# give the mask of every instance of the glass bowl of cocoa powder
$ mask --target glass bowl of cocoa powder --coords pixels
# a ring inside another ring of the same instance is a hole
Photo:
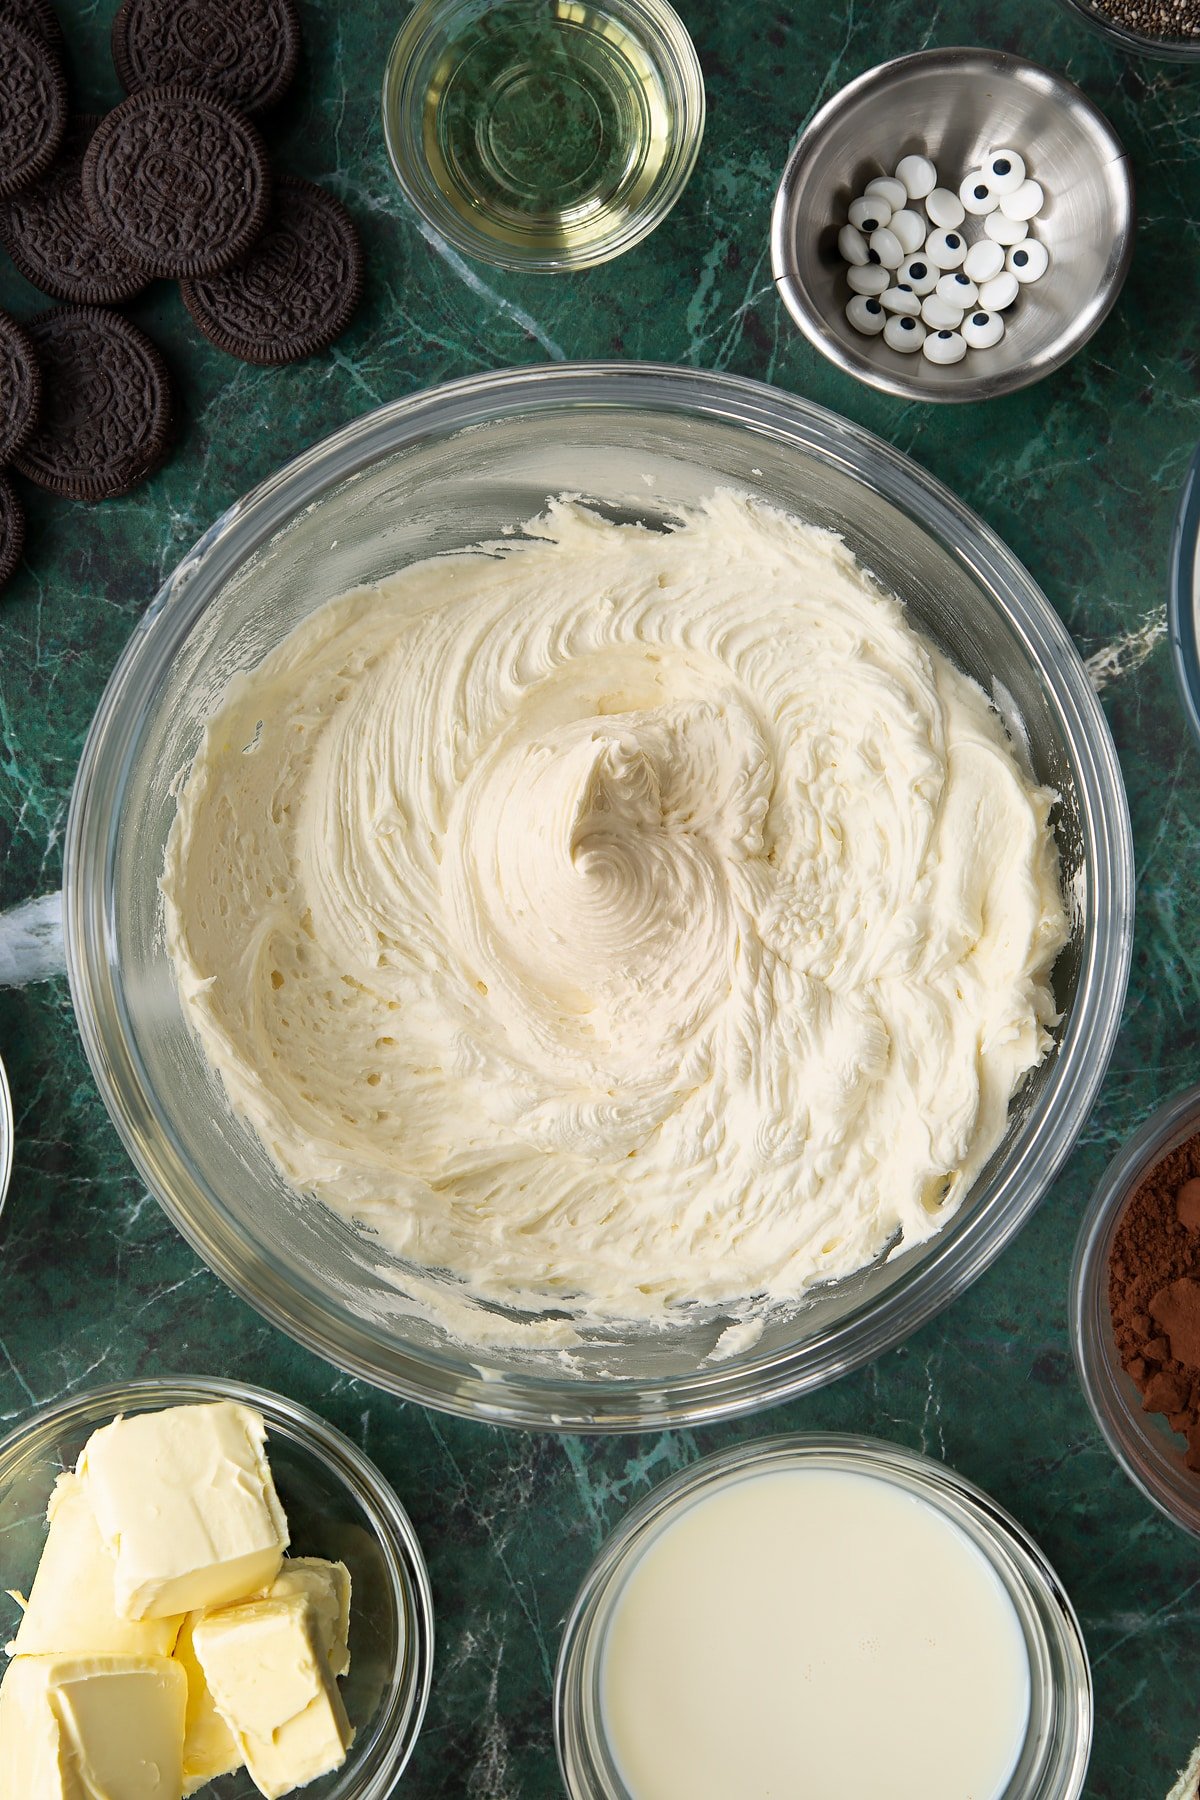
[[[1107,1168],[1080,1229],[1071,1277],[1070,1328],[1077,1369],[1088,1403],[1117,1462],[1148,1499],[1177,1524],[1200,1537],[1200,1084],[1167,1101],[1126,1144]]]

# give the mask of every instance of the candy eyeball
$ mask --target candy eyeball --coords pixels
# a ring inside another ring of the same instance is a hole
[[[887,289],[891,280],[891,273],[878,264],[867,264],[863,266],[850,266],[847,270],[847,282],[853,292],[870,296],[880,295]]]
[[[942,275],[936,283],[934,293],[941,300],[962,310],[973,305],[978,298],[978,289],[974,281],[960,270]]]
[[[900,181],[890,177],[874,177],[865,184],[864,197],[877,195],[887,202],[893,213],[905,207],[909,197],[904,184]]]
[[[1009,219],[1015,221],[1028,221],[1041,212],[1046,197],[1040,183],[1031,179],[1026,179],[1014,191],[1001,195],[1000,210]]]
[[[1008,250],[1005,267],[1022,286],[1042,278],[1049,264],[1049,255],[1045,245],[1039,240],[1030,238]]]
[[[982,216],[990,214],[998,208],[999,198],[985,179],[981,171],[973,171],[961,183],[958,192],[958,197],[966,213],[976,216]]]
[[[847,305],[846,314],[848,321],[855,330],[865,335],[876,335],[883,331],[887,322],[887,317],[878,298],[864,295],[855,295]]]
[[[947,329],[956,330],[961,323],[964,310],[962,306],[948,303],[935,293],[926,297],[921,303],[921,319],[931,329]]]
[[[927,196],[925,202],[925,209],[929,219],[936,228],[955,229],[964,222],[965,209],[960,197],[947,188],[937,187]]]
[[[1005,252],[1002,246],[985,237],[970,245],[963,267],[963,272],[977,284],[989,279],[998,274],[1005,265]]]
[[[997,196],[1002,196],[1019,188],[1026,178],[1026,165],[1019,153],[1011,148],[995,149],[983,162],[982,171],[984,178]]]
[[[950,365],[961,361],[966,354],[967,346],[965,339],[958,331],[950,329],[941,329],[928,334],[922,346],[924,356],[932,363],[939,365]]]
[[[903,157],[896,167],[895,176],[904,186],[909,199],[920,200],[929,195],[937,185],[937,172],[933,163],[926,157],[914,154]]]
[[[912,316],[919,316],[921,312],[921,302],[910,288],[903,286],[896,286],[889,289],[880,296],[881,305],[890,313]]]
[[[894,210],[878,195],[868,197],[864,196],[852,202],[848,210],[849,224],[867,235],[890,224]]]
[[[999,343],[1005,334],[1005,323],[998,313],[982,309],[967,313],[961,327],[961,332],[966,345],[973,349],[988,349]]]
[[[989,215],[984,222],[984,229],[987,237],[998,244],[1006,247],[1023,240],[1028,234],[1028,222],[1011,219],[998,211]]]
[[[908,286],[917,296],[923,296],[933,292],[941,270],[922,253],[910,257],[903,262],[896,273],[896,285]]]
[[[843,260],[854,266],[864,266],[870,260],[867,241],[862,232],[855,226],[848,224],[841,228],[838,235],[838,248]]]
[[[884,329],[884,341],[892,348],[906,354],[914,353],[920,349],[927,335],[925,326],[920,319],[907,315],[892,315],[888,319]]]
[[[906,255],[914,254],[923,247],[927,232],[926,223],[916,211],[909,209],[902,209],[892,215],[889,228],[900,241]]]
[[[987,311],[1000,312],[1012,304],[1019,292],[1019,284],[1015,275],[1006,270],[982,285],[979,292],[980,306]]]
[[[951,270],[961,266],[967,254],[966,240],[958,231],[936,230],[928,237],[924,253],[927,259],[942,271]]]
[[[874,232],[868,241],[868,253],[871,260],[877,260],[885,269],[894,270],[904,261],[905,252],[900,240],[890,229],[884,227]]]

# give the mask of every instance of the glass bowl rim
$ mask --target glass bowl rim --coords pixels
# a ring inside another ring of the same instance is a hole
[[[1165,1101],[1118,1149],[1099,1180],[1080,1225],[1072,1261],[1069,1290],[1069,1333],[1078,1378],[1090,1411],[1116,1463],[1141,1494],[1178,1527],[1200,1538],[1200,1472],[1187,1471],[1165,1432],[1144,1422],[1154,1418],[1131,1404],[1111,1327],[1104,1276],[1110,1244],[1124,1207],[1142,1178],[1161,1158],[1200,1129],[1200,1086],[1197,1082]]]
[[[645,30],[656,72],[668,69],[683,105],[671,156],[636,208],[602,237],[576,249],[508,246],[475,229],[443,196],[425,157],[413,152],[407,134],[393,117],[420,119],[424,112],[413,82],[435,42],[443,17],[454,10],[488,11],[502,7],[507,0],[416,0],[390,44],[381,89],[382,128],[389,166],[401,193],[429,229],[443,237],[456,250],[493,266],[516,272],[565,273],[597,266],[637,246],[659,226],[676,204],[694,173],[705,131],[707,104],[703,73],[690,31],[670,0],[596,0],[637,20]]]
[[[263,1414],[269,1431],[273,1423],[286,1428],[307,1454],[314,1457],[360,1504],[386,1561],[393,1591],[415,1634],[407,1680],[394,1687],[379,1734],[380,1762],[365,1784],[354,1787],[352,1800],[387,1800],[411,1758],[421,1730],[431,1691],[435,1635],[432,1589],[426,1562],[412,1522],[390,1483],[359,1447],[316,1412],[285,1395],[234,1379],[199,1375],[169,1375],[111,1382],[78,1391],[37,1410],[0,1438],[0,1480],[21,1458],[68,1427],[92,1422],[147,1403],[167,1406],[226,1399],[250,1405]]]
[[[1172,532],[1167,602],[1168,633],[1174,670],[1184,710],[1195,741],[1200,745],[1200,445],[1192,458],[1180,492]]]
[[[15,1123],[10,1090],[4,1065],[0,1059],[0,1213],[2,1215],[9,1187],[15,1152]]]
[[[1200,59],[1200,38],[1189,40],[1163,39],[1140,33],[1106,16],[1085,0],[1058,0],[1061,5],[1127,54],[1139,55],[1153,60],[1186,64]]]
[[[662,365],[618,362],[545,365],[491,372],[409,395],[359,417],[289,462],[221,515],[161,585],[116,663],[84,743],[67,822],[64,861],[64,936],[71,993],[84,1047],[106,1108],[142,1178],[188,1242],[234,1292],[312,1351],[385,1391],[463,1416],[538,1429],[618,1432],[737,1416],[834,1379],[902,1339],[961,1292],[1010,1242],[1063,1164],[1095,1096],[1117,1033],[1132,949],[1133,859],[1128,806],[1111,734],[1074,642],[1033,579],[991,528],[938,481],[886,442],[810,401],[747,379]],[[467,1349],[454,1369],[427,1351],[389,1349],[389,1367],[382,1369],[378,1343],[342,1317],[316,1311],[294,1279],[280,1282],[261,1257],[248,1267],[216,1242],[213,1207],[183,1163],[167,1172],[191,1183],[187,1205],[174,1192],[151,1127],[171,1149],[169,1124],[122,1031],[108,950],[112,846],[118,812],[110,807],[164,668],[222,582],[299,510],[386,454],[477,426],[534,414],[623,409],[684,420],[700,417],[824,458],[901,510],[995,596],[1031,659],[1054,672],[1053,703],[1071,742],[1096,878],[1078,994],[1056,1054],[1052,1099],[1039,1112],[1040,1181],[1013,1199],[1019,1170],[1009,1165],[986,1229],[932,1240],[923,1253],[918,1283],[903,1274],[881,1299],[854,1310],[819,1342],[738,1358],[651,1382],[589,1380],[554,1382],[542,1375],[479,1376],[480,1352]]]
[[[717,1489],[727,1476],[775,1464],[785,1468],[809,1461],[885,1477],[910,1492],[924,1490],[926,1502],[949,1517],[939,1500],[953,1499],[1022,1579],[1029,1594],[1044,1612],[1043,1630],[1055,1633],[1071,1680],[1061,1694],[1075,1725],[1068,1786],[1060,1791],[1062,1800],[1078,1800],[1089,1761],[1093,1720],[1093,1688],[1086,1642],[1076,1611],[1054,1567],[1032,1535],[985,1490],[947,1464],[909,1447],[866,1434],[816,1430],[781,1433],[711,1452],[661,1482],[631,1508],[606,1537],[582,1579],[564,1624],[554,1676],[553,1725],[561,1778],[572,1800],[592,1800],[572,1784],[568,1769],[568,1732],[581,1699],[579,1690],[593,1638],[602,1631],[622,1588],[617,1576],[634,1566],[637,1546],[672,1514],[682,1512],[698,1489]],[[1031,1664],[1031,1683],[1038,1676]]]

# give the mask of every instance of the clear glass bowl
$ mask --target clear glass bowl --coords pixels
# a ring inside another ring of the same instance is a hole
[[[1200,60],[1200,37],[1190,39],[1168,39],[1137,32],[1122,25],[1085,0],[1060,0],[1060,4],[1068,11],[1085,22],[1125,53],[1166,61],[1192,62]]]
[[[785,1469],[817,1469],[875,1476],[933,1506],[970,1539],[992,1568],[1012,1602],[1024,1636],[1030,1671],[1030,1716],[1024,1746],[1002,1800],[1074,1800],[1082,1791],[1092,1739],[1092,1688],[1084,1639],[1069,1599],[1035,1541],[985,1493],[941,1464],[880,1440],[838,1434],[797,1434],[752,1442],[703,1459],[662,1484],[630,1512],[603,1547],[584,1580],[565,1627],[555,1676],[555,1735],[561,1769],[570,1800],[631,1800],[606,1741],[600,1695],[605,1635],[628,1574],[655,1536],[696,1500],[747,1477]]]
[[[0,1210],[2,1212],[9,1185],[14,1152],[14,1122],[10,1092],[4,1067],[0,1061]]]
[[[1200,1088],[1197,1084],[1165,1103],[1128,1142],[1107,1167],[1082,1223],[1075,1250],[1071,1278],[1069,1323],[1075,1362],[1084,1394],[1109,1448],[1126,1475],[1157,1508],[1185,1530],[1200,1538],[1200,1474],[1185,1467],[1183,1439],[1172,1431],[1165,1416],[1143,1410],[1140,1393],[1122,1366],[1111,1323],[1107,1274],[1113,1240],[1129,1198],[1153,1165],[1200,1130]]]
[[[1200,452],[1198,448],[1189,468],[1178,506],[1173,533],[1168,594],[1168,631],[1175,671],[1186,714],[1196,741],[1200,744]]]
[[[187,556],[146,612],[103,697],[82,755],[67,831],[64,904],[68,966],[79,1027],[103,1098],[143,1179],[199,1254],[243,1297],[312,1350],[377,1385],[437,1407],[511,1425],[622,1431],[730,1416],[822,1384],[896,1343],[951,1300],[995,1258],[1024,1222],[1068,1154],[1098,1089],[1118,1024],[1130,956],[1133,904],[1131,835],[1119,766],[1099,704],[1068,634],[1024,569],[991,531],[937,482],[884,443],[819,408],[754,382],[626,362],[491,373],[387,405],[315,446],[230,509]],[[159,878],[178,774],[189,766],[205,722],[232,673],[253,666],[319,603],[422,557],[503,535],[564,490],[599,497],[649,525],[727,484],[835,530],[908,605],[915,622],[998,701],[1038,777],[1061,794],[1055,818],[1074,931],[1054,975],[1062,1017],[1054,1049],[1014,1101],[1005,1138],[955,1218],[929,1242],[816,1293],[801,1307],[771,1318],[754,1346],[711,1359],[729,1318],[708,1312],[669,1332],[589,1333],[568,1360],[551,1350],[484,1347],[491,1322],[480,1312],[478,1342],[461,1344],[416,1314],[402,1292],[406,1270],[348,1222],[286,1187],[255,1136],[235,1118],[181,1013],[163,939]]]
[[[244,1403],[263,1413],[268,1429],[267,1453],[291,1531],[293,1553],[344,1561],[352,1576],[351,1671],[340,1685],[356,1738],[341,1769],[306,1788],[313,1800],[387,1800],[411,1755],[428,1702],[433,1655],[433,1599],[421,1550],[407,1514],[377,1469],[344,1437],[310,1411],[283,1397],[230,1380],[182,1378],[106,1385],[50,1407],[0,1441],[0,1587],[28,1593],[46,1537],[46,1507],[57,1476],[75,1464],[90,1433],[116,1416],[224,1398]],[[257,1790],[245,1769],[212,1782],[202,1792],[214,1800],[257,1800]],[[8,1592],[0,1592],[0,1645],[14,1636],[21,1610]]]
[[[702,72],[687,28],[666,0],[416,0],[393,43],[385,73],[382,98],[384,136],[393,172],[404,194],[422,217],[460,251],[499,267],[555,274],[603,263],[641,242],[669,213],[692,176],[707,115]]]

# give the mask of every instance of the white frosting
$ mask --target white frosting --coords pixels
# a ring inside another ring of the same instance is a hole
[[[1046,977],[1066,937],[1047,793],[1027,780],[985,695],[914,631],[836,537],[726,492],[663,533],[610,524],[581,505],[558,501],[518,539],[423,563],[319,608],[251,674],[232,681],[182,788],[164,871],[167,934],[185,1009],[237,1112],[249,1120],[289,1181],[366,1225],[405,1260],[458,1275],[471,1295],[520,1308],[562,1307],[586,1320],[668,1320],[681,1301],[754,1310],[929,1237],[950,1216],[1001,1136],[1014,1087],[1045,1052],[1055,1013]]]

